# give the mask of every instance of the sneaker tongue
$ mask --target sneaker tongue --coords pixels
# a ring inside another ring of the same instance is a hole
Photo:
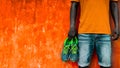
[[[78,44],[78,40],[77,37],[74,37],[72,41],[71,40],[71,44],[76,45]]]
[[[78,44],[78,40],[77,37],[74,37],[74,38],[70,40],[67,38],[65,39],[64,43],[65,47],[67,44],[68,46],[73,45],[77,45]]]
[[[67,37],[64,42],[64,45],[71,45],[71,39],[70,41]]]

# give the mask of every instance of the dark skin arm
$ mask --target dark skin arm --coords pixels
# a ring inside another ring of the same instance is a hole
[[[119,37],[119,15],[118,6],[118,2],[116,1],[112,1],[110,2],[110,6],[112,17],[115,25],[114,32],[113,30],[112,34],[113,32],[112,37],[113,40],[117,40]]]
[[[76,26],[76,22],[77,12],[79,4],[78,2],[71,1],[70,16],[70,29],[68,34],[68,38],[71,39],[76,36],[76,31],[77,33]]]

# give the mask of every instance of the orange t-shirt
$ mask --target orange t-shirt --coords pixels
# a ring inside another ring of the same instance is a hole
[[[84,33],[89,33],[104,34],[111,34],[110,26],[109,19],[109,6],[110,0],[74,0],[70,0],[73,1],[80,2],[80,9],[81,7],[80,12],[81,12],[80,15],[80,22],[78,32],[79,34]],[[116,0],[111,0],[112,1],[118,1]]]

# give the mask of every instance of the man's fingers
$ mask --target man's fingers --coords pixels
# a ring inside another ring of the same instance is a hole
[[[118,39],[119,38],[119,34],[116,34],[112,36],[112,40],[114,41]]]
[[[76,33],[76,31],[74,30],[70,30],[68,34],[68,39],[73,39],[71,38],[75,37]]]

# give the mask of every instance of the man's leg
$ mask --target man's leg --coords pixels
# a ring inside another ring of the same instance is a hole
[[[79,68],[88,68],[88,67],[90,63],[91,58],[94,48],[94,42],[93,38],[94,40],[94,35],[92,34],[79,34],[78,36],[79,42],[78,44],[79,48],[79,61],[78,62]]]
[[[100,68],[112,68],[110,67],[106,67],[100,66]]]
[[[111,66],[111,39],[110,35],[103,34],[99,34],[98,36],[97,34],[96,41],[96,50],[98,58],[99,64],[101,67],[102,68],[110,68]]]
[[[88,66],[84,67],[80,67],[79,65],[79,68],[90,68]]]

